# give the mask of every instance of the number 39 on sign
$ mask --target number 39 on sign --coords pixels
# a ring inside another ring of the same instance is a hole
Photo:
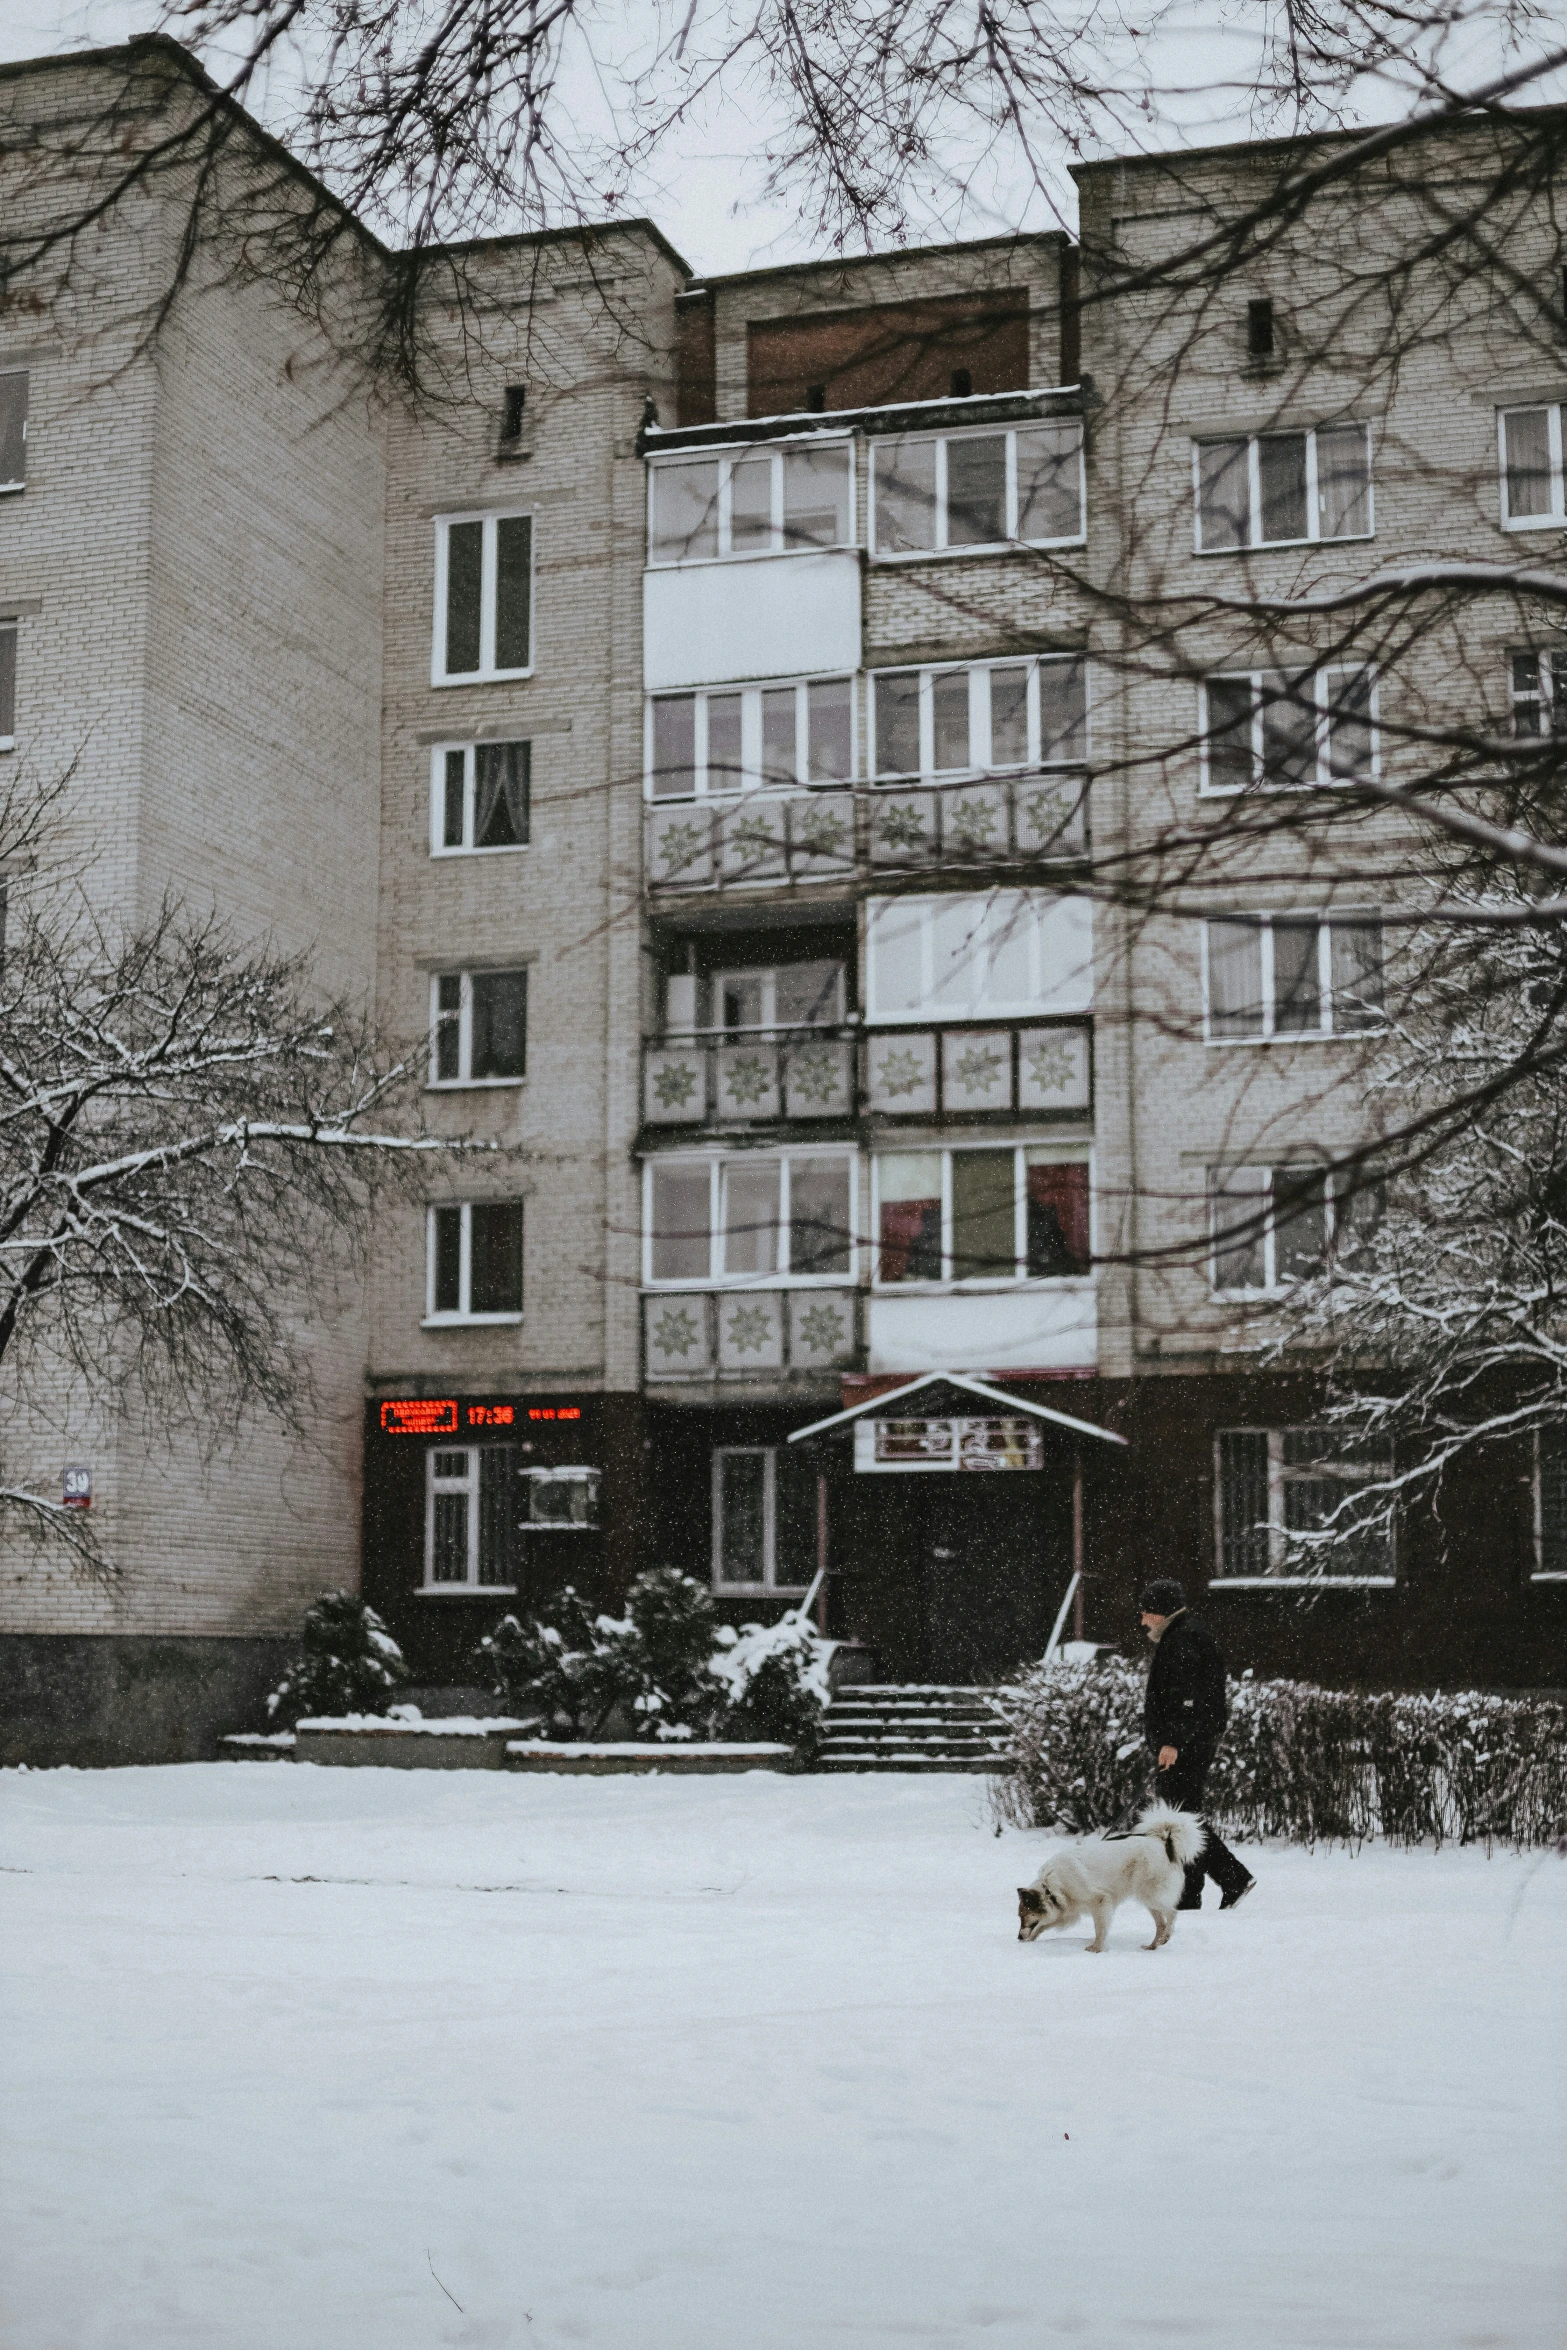
[[[91,1469],[85,1465],[66,1465],[62,1472],[62,1499],[65,1507],[87,1510],[91,1506],[92,1492]]]

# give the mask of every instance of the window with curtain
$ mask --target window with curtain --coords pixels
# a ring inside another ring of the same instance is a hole
[[[438,744],[432,756],[431,791],[431,852],[436,856],[509,850],[528,846],[531,836],[531,741],[514,740]]]

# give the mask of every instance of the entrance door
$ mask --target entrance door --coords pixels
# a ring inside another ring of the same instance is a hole
[[[1000,1679],[1041,1656],[1070,1570],[1070,1503],[1056,1489],[1059,1480],[1046,1473],[957,1474],[922,1478],[925,1515],[922,1567],[927,1673],[934,1682],[982,1684]]]

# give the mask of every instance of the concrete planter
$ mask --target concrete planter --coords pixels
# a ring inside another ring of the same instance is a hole
[[[506,1743],[523,1724],[509,1719],[475,1720],[390,1721],[370,1718],[303,1720],[296,1726],[294,1749],[295,1762],[411,1769],[501,1769]]]
[[[505,1744],[504,1767],[510,1770],[583,1775],[606,1775],[628,1773],[693,1775],[787,1770],[793,1762],[793,1749],[781,1743],[676,1743],[664,1744],[621,1742],[591,1743],[514,1739]]]

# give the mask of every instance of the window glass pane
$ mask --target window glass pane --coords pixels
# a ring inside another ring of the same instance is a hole
[[[812,782],[847,782],[852,776],[851,680],[843,679],[810,684],[807,689],[808,754],[807,778]]]
[[[785,448],[784,455],[784,547],[833,547],[851,541],[849,451],[845,444]]]
[[[1296,680],[1264,682],[1262,694],[1262,762],[1264,782],[1271,787],[1284,788],[1314,783],[1317,775],[1317,712],[1313,680],[1309,675]]]
[[[967,670],[937,672],[932,681],[933,727],[933,764],[937,772],[966,769],[970,763],[969,708],[969,678]]]
[[[736,694],[710,694],[707,700],[707,790],[717,793],[737,791],[742,786],[742,733],[743,697]]]
[[[765,551],[773,545],[771,513],[773,462],[770,455],[735,462],[731,471],[731,548],[734,553]]]
[[[1026,1268],[1030,1278],[1048,1278],[1087,1272],[1091,1260],[1089,1176],[1087,1162],[1055,1163],[1040,1153],[1025,1152],[1026,1220]]]
[[[1045,764],[1079,762],[1086,756],[1086,674],[1084,664],[1078,661],[1045,661],[1039,667],[1041,762]]]
[[[769,1012],[766,1000],[767,983],[772,975],[768,970],[723,974],[717,983],[718,1025],[726,1030],[748,1030],[769,1025]]]
[[[531,746],[530,742],[484,743],[475,748],[475,846],[481,848],[509,847],[527,844],[530,836],[531,808]]]
[[[759,1451],[720,1451],[717,1491],[718,1533],[716,1548],[719,1581],[739,1585],[764,1581],[765,1495],[766,1454]]]
[[[1254,697],[1252,682],[1249,677],[1210,677],[1203,684],[1206,787],[1214,792],[1248,789],[1254,781],[1253,719]]]
[[[530,630],[531,604],[531,546],[532,522],[530,517],[502,517],[497,524],[496,644],[495,665],[500,670],[527,668],[531,659]]]
[[[1323,539],[1362,535],[1370,529],[1370,502],[1367,434],[1363,426],[1319,431],[1316,437],[1319,531]]]
[[[982,1277],[1011,1278],[1016,1273],[1015,1188],[1014,1153],[1008,1149],[952,1152],[952,1278],[959,1279]]]
[[[442,846],[460,849],[464,841],[464,802],[466,755],[462,749],[455,749],[444,753],[443,767]]]
[[[1219,1574],[1226,1577],[1262,1575],[1270,1571],[1268,1435],[1264,1430],[1226,1430],[1219,1433]]]
[[[916,900],[873,902],[868,913],[868,961],[872,1017],[890,1017],[920,1009],[925,1001],[922,947],[923,930],[922,909]]]
[[[874,502],[876,550],[884,554],[929,550],[935,546],[935,441],[930,439],[903,439],[881,443],[874,451]]]
[[[1282,1034],[1320,1033],[1322,1023],[1317,919],[1296,921],[1277,917],[1272,924],[1274,1020],[1275,1032]]]
[[[447,535],[447,593],[444,674],[451,675],[476,673],[480,666],[480,627],[483,523],[476,521],[449,525]]]
[[[780,1217],[779,1212],[780,1169],[777,1160],[759,1159],[724,1164],[720,1172],[721,1261],[723,1273],[731,1275],[769,1274],[779,1270]]]
[[[435,1048],[435,1076],[442,1081],[456,1080],[460,1075],[460,1036],[461,978],[458,974],[441,975],[437,981],[437,1006]]]
[[[1081,426],[1075,422],[1020,428],[1016,435],[1018,537],[1022,540],[1040,542],[1080,536],[1082,528],[1080,462]]]
[[[816,1572],[817,1468],[800,1447],[779,1446],[774,1454],[775,1496],[775,1582],[783,1587],[806,1588]]]
[[[1267,1170],[1242,1168],[1210,1172],[1210,1225],[1213,1241],[1213,1277],[1215,1289],[1225,1291],[1266,1286],[1265,1225],[1267,1201]]]
[[[1037,901],[1016,893],[997,894],[991,899],[987,910],[990,950],[979,1000],[994,1010],[1027,1004],[1034,996],[1030,970],[1030,947]]]
[[[1541,659],[1537,653],[1517,653],[1511,656],[1511,694],[1514,734],[1521,737],[1538,737],[1548,731],[1544,722],[1544,700]]]
[[[1510,412],[1504,419],[1507,509],[1510,519],[1548,515],[1551,511],[1551,491],[1549,445],[1549,411],[1543,408]]]
[[[1263,542],[1297,540],[1307,536],[1306,473],[1306,438],[1305,434],[1262,435],[1258,442],[1260,513],[1260,537]]]
[[[939,1152],[884,1154],[877,1161],[879,1204],[879,1279],[884,1283],[941,1279],[941,1156]]]
[[[1248,445],[1244,439],[1200,443],[1198,460],[1199,536],[1203,550],[1238,547],[1248,543],[1250,507]]]
[[[1308,1167],[1274,1169],[1273,1212],[1275,1243],[1275,1279],[1281,1282],[1308,1276],[1319,1270],[1325,1260],[1328,1241],[1327,1178],[1321,1169]]]
[[[989,900],[981,897],[958,896],[930,901],[932,940],[932,1006],[950,1009],[969,1009],[985,998],[991,925]]]
[[[780,787],[793,785],[797,779],[796,718],[797,695],[794,687],[765,690],[762,695],[762,779],[765,786]]]
[[[795,1159],[790,1166],[791,1200],[790,1270],[796,1274],[847,1275],[850,1267],[850,1167],[846,1158]]]
[[[460,1284],[461,1210],[459,1206],[437,1208],[433,1215],[434,1278],[433,1283],[433,1312],[458,1312],[461,1307]]]
[[[509,972],[476,973],[472,980],[472,1076],[476,1078],[521,1078],[525,1073],[526,1002],[527,974],[525,969]]]
[[[842,1018],[843,965],[836,961],[818,960],[779,968],[776,974],[776,1018],[780,1025],[798,1026],[835,1023]]]
[[[522,1309],[522,1205],[514,1203],[475,1205],[471,1210],[471,1241],[470,1310],[475,1313],[517,1313]]]
[[[1567,1436],[1558,1430],[1545,1430],[1539,1434],[1539,1573],[1567,1576]]]
[[[694,696],[657,698],[653,704],[653,795],[658,798],[690,796],[695,790]]]
[[[1287,1533],[1311,1532],[1322,1528],[1359,1486],[1384,1471],[1384,1464],[1362,1457],[1337,1431],[1304,1428],[1282,1430],[1281,1520]],[[1333,1553],[1327,1571],[1334,1575],[1391,1572],[1391,1551],[1385,1536],[1371,1529],[1343,1550]]]
[[[718,462],[710,460],[653,467],[653,562],[667,562],[716,556],[718,549]]]
[[[1330,946],[1333,1024],[1337,1030],[1349,1032],[1380,1026],[1384,1002],[1382,924],[1378,914],[1335,916],[1331,925]]]
[[[15,628],[0,627],[0,740],[13,738],[15,730],[15,701],[17,633]]]
[[[913,775],[920,773],[920,681],[917,671],[884,673],[874,679],[876,767],[879,776]]]
[[[1371,773],[1374,755],[1372,709],[1373,683],[1370,671],[1338,669],[1325,672],[1327,711],[1327,770],[1336,779],[1349,779]]]
[[[478,1581],[484,1585],[508,1585],[515,1580],[515,1550],[518,1509],[515,1485],[516,1452],[511,1445],[488,1445],[478,1449],[479,1484]]]
[[[437,1583],[462,1583],[468,1578],[468,1519],[469,1497],[466,1492],[437,1492],[433,1498],[433,1538],[430,1580]]]
[[[990,765],[997,767],[1020,766],[1028,761],[1027,666],[991,667],[990,674],[991,734]]]
[[[28,400],[28,375],[24,372],[0,373],[0,487],[14,487],[25,482],[25,429]]]
[[[657,1281],[707,1279],[710,1272],[710,1178],[707,1164],[655,1164],[652,1173],[652,1277]]]
[[[946,448],[947,476],[947,546],[994,544],[1006,540],[1006,435],[948,440]]]
[[[1263,1020],[1260,922],[1253,919],[1214,920],[1207,923],[1209,1031],[1217,1038],[1256,1037],[1262,1034]]]

